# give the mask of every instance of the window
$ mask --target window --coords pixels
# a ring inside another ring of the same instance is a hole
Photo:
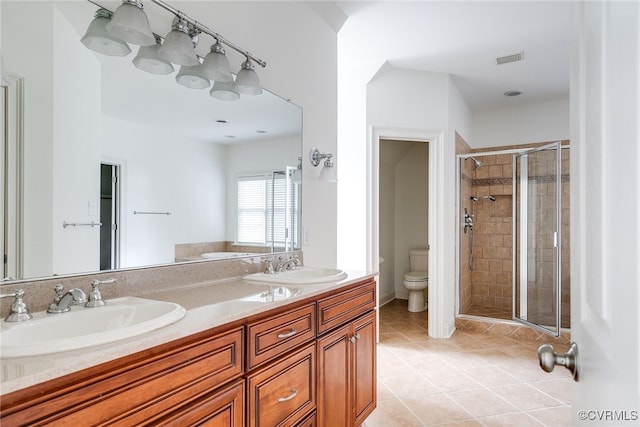
[[[272,173],[246,175],[238,176],[237,181],[236,238],[236,243],[268,245],[286,250],[299,247],[299,185],[292,183],[288,176],[288,171],[277,171]]]

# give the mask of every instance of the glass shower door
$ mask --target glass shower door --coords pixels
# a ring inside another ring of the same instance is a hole
[[[558,336],[560,333],[560,297],[559,284],[561,276],[561,240],[560,213],[562,191],[561,182],[561,143],[557,142],[546,146],[514,155],[514,232],[514,286],[513,313],[514,319],[540,330]]]

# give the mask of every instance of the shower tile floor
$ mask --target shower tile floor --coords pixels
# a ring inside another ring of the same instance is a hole
[[[551,373],[545,373],[538,366],[537,349],[541,342],[520,340],[505,336],[490,336],[467,331],[456,331],[450,339],[434,339],[427,336],[427,312],[408,313],[406,300],[395,300],[380,308],[380,342],[377,347],[378,377],[377,408],[365,422],[366,427],[427,426],[567,426],[571,424],[570,390],[572,381],[566,369],[556,369]],[[556,351],[566,351],[562,347]]]
[[[492,307],[488,307],[473,305],[463,314],[469,315],[501,319],[512,320],[512,309],[505,309]]]

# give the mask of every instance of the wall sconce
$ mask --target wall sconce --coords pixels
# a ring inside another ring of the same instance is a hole
[[[333,154],[329,153],[325,154],[321,153],[315,146],[310,151],[309,156],[311,164],[316,168],[324,158],[323,168],[320,173],[319,178],[321,181],[332,182],[337,182],[336,169],[334,164],[332,161]]]

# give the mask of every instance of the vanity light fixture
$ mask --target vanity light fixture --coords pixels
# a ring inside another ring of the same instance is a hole
[[[107,55],[124,56],[131,52],[127,42],[139,45],[140,49],[133,63],[138,68],[154,74],[170,74],[173,70],[173,64],[194,68],[182,68],[176,78],[180,84],[194,88],[205,88],[214,83],[210,93],[212,97],[223,100],[235,100],[240,98],[240,94],[249,95],[259,95],[263,92],[255,68],[255,63],[266,68],[266,62],[256,57],[194,19],[162,0],[147,0],[174,15],[171,31],[163,39],[152,32],[141,0],[123,0],[115,14],[99,4],[99,0],[86,0],[100,7],[81,42],[90,49]],[[225,47],[231,48],[246,58],[234,81],[226,54]],[[201,65],[200,59],[195,50],[200,34],[210,35],[215,41]]]
[[[175,64],[192,66],[193,65],[200,65],[198,57],[195,51],[195,44],[192,35],[192,30],[187,22],[177,17],[173,21],[172,29],[167,35],[162,45],[158,50],[158,55],[163,58]]]
[[[211,90],[210,91],[210,96],[220,100],[227,101],[234,101],[240,98],[240,94],[238,92],[235,88],[233,82],[223,82],[215,81]]]
[[[223,47],[217,39],[215,44],[211,46],[209,54],[204,59],[201,70],[201,74],[208,79],[218,82],[233,82],[233,77],[230,70],[230,66]]]
[[[161,40],[159,36],[156,39],[156,44],[149,46],[140,46],[138,53],[132,62],[137,68],[152,74],[165,75],[172,73],[174,69],[173,65],[165,59],[158,56],[157,51],[161,45]]]
[[[246,95],[258,95],[262,94],[262,89],[255,69],[248,56],[244,62],[243,62],[240,70],[237,75],[234,86],[239,93]]]
[[[319,180],[329,182],[337,182],[337,178],[335,164],[332,162],[333,154],[329,153],[325,154],[321,153],[315,146],[310,151],[309,156],[311,164],[315,167],[319,165],[322,160],[324,160],[324,164],[319,176]]]
[[[153,46],[156,42],[155,37],[151,31],[148,19],[143,9],[143,3],[139,0],[123,0],[121,5],[117,8],[110,22],[106,25],[106,29],[113,35],[127,42],[141,46]]]
[[[201,69],[201,64],[190,66],[182,65],[176,77],[177,83],[185,87],[192,89],[202,89],[206,88],[210,86],[210,81],[202,76],[200,71]]]
[[[81,41],[86,47],[93,51],[110,56],[125,56],[129,54],[131,50],[127,43],[116,37],[106,30],[106,26],[110,21],[112,17],[112,13],[106,9],[101,8],[96,11],[93,19]]]

